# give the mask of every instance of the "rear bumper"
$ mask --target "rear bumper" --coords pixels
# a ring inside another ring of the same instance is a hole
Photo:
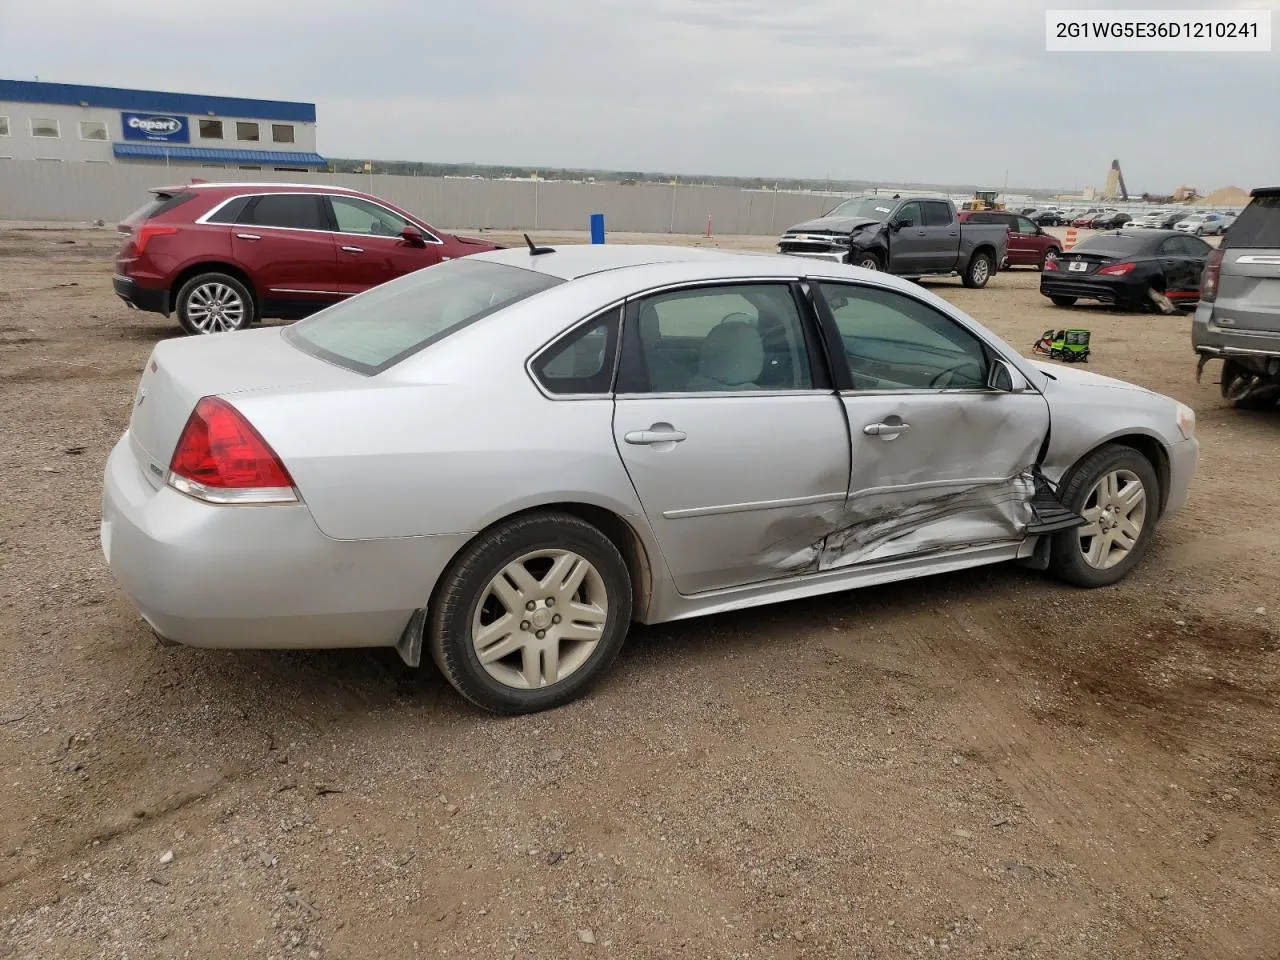
[[[1214,303],[1200,303],[1193,317],[1191,336],[1193,349],[1203,356],[1221,358],[1231,357],[1243,361],[1252,369],[1256,367],[1259,372],[1269,372],[1270,362],[1280,357],[1280,332],[1241,329],[1233,326],[1221,326],[1214,322]]]
[[[1098,300],[1105,303],[1118,304],[1131,304],[1142,301],[1142,292],[1123,283],[1112,283],[1094,278],[1084,279],[1069,279],[1056,273],[1041,274],[1040,293],[1047,297],[1059,296]]]
[[[305,505],[217,506],[202,503],[144,477],[126,434],[111,452],[105,471],[100,540],[109,569],[151,627],[164,638],[201,647],[286,649],[391,646],[396,643],[415,609],[425,607],[435,582],[468,535],[367,540],[332,540],[319,531]]]
[[[113,288],[115,293],[130,306],[143,311],[160,313],[166,316],[170,314],[168,290],[151,288],[140,286],[131,278],[117,274],[113,276]]]

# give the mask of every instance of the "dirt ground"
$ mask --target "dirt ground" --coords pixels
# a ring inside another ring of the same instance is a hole
[[[1038,294],[1035,271],[1002,272],[981,292],[945,280],[927,284],[1022,348],[1048,327],[1069,323],[1093,329],[1094,369],[1169,393],[1197,409],[1203,456],[1189,505],[1163,525],[1148,560],[1121,586],[1087,593],[1005,566],[635,631],[616,668],[590,698],[549,714],[503,721],[468,708],[429,667],[416,676],[392,652],[232,653],[158,646],[104,568],[97,542],[101,475],[151,346],[178,330],[162,317],[128,311],[110,292],[112,230],[0,230],[0,883],[0,958],[270,957],[689,958],[1273,958],[1280,954],[1280,552],[1279,415],[1231,411],[1219,398],[1214,374],[1196,385],[1187,318],[1051,308]],[[738,238],[731,245],[769,249],[769,238]]]

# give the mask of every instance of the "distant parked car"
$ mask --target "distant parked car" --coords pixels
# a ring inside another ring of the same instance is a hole
[[[1093,299],[1125,309],[1143,309],[1153,304],[1152,294],[1163,295],[1176,306],[1192,306],[1199,300],[1201,275],[1212,248],[1201,240],[1174,231],[1128,230],[1091,236],[1046,265],[1040,281],[1040,292],[1058,306],[1072,306],[1080,299]]]
[[[1196,236],[1221,234],[1225,229],[1223,215],[1214,213],[1199,213],[1192,214],[1174,224],[1175,230],[1191,233]]]
[[[1137,229],[1168,229],[1163,225],[1169,214],[1169,211],[1159,210],[1148,212],[1132,220],[1128,226]]]
[[[1126,225],[1132,220],[1132,216],[1127,213],[1114,211],[1095,217],[1091,224],[1094,229],[1103,230],[1117,229]]]
[[[958,214],[960,221],[967,224],[1000,224],[1006,226],[1009,231],[1007,266],[1033,266],[1041,270],[1045,261],[1061,254],[1061,243],[1055,238],[1048,234],[1029,217],[1005,211],[963,211]]]
[[[1031,219],[1039,226],[1061,226],[1067,223],[1067,215],[1062,211],[1053,209],[1039,211],[1035,214],[1031,215]]]
[[[113,284],[116,294],[132,307],[176,317],[186,333],[203,334],[244,329],[263,317],[296,319],[399,276],[447,260],[499,248],[489,242],[451,235],[375,196],[324,184],[295,185],[275,183],[198,183],[153,190],[154,198],[119,224],[125,241],[117,255]]]
[[[1223,219],[1223,223],[1222,227],[1224,232],[1233,225],[1237,218],[1237,212],[1229,211],[1222,214]]]
[[[1112,212],[1112,211],[1097,207],[1091,207],[1077,214],[1071,222],[1071,225],[1078,228],[1086,228],[1091,227],[1093,220],[1099,216]]]
[[[495,712],[514,715],[555,707],[585,694],[612,665],[633,622],[654,624],[856,588],[1016,559],[1085,588],[1115,584],[1142,562],[1161,521],[1185,503],[1198,457],[1194,411],[1170,398],[1114,379],[1030,361],[945,300],[906,281],[829,261],[617,244],[483,253],[408,275],[294,325],[223,338],[164,339],[144,365],[129,427],[106,461],[100,539],[108,567],[155,632],[173,641],[213,648],[393,647],[411,667],[431,659],[466,700]],[[801,648],[780,639],[772,650],[779,659]]]

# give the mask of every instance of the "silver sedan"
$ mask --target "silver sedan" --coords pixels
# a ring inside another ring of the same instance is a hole
[[[412,666],[427,652],[462,696],[489,710],[513,714],[553,707],[581,695],[614,661],[632,622],[656,623],[999,562],[1018,561],[1084,587],[1111,584],[1127,574],[1146,552],[1159,519],[1183,504],[1198,456],[1192,411],[1172,399],[1079,369],[1032,362],[928,290],[882,273],[791,258],[665,247],[573,246],[554,251],[529,245],[432,266],[364,293],[291,326],[161,342],[145,365],[129,426],[107,462],[100,541],[110,568],[157,635],[183,644],[228,648],[393,647]]]

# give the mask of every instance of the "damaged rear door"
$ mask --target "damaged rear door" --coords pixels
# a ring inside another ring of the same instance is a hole
[[[1011,392],[988,388],[992,354],[979,337],[935,308],[904,293],[879,287],[818,280],[815,301],[828,331],[828,343],[841,345],[832,351],[847,418],[852,450],[849,492],[841,522],[826,539],[820,564],[822,569],[916,557],[1024,539],[1031,514],[1029,502],[1034,490],[1030,473],[1049,428],[1049,410],[1043,396],[1033,390]]]

